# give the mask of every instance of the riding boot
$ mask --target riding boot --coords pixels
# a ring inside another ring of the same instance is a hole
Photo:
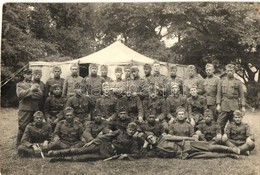
[[[61,150],[52,150],[48,151],[48,156],[51,157],[60,157],[68,155],[70,155],[71,151],[71,149],[65,149]]]
[[[240,149],[237,147],[229,147],[221,145],[211,145],[210,143],[209,148],[209,150],[213,152],[224,152],[233,153],[239,155],[240,155]]]

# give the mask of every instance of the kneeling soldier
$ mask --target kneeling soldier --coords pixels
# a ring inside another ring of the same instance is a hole
[[[44,153],[41,152],[43,151],[47,151],[48,147],[48,144],[51,139],[52,135],[52,129],[50,125],[46,123],[43,122],[44,117],[42,111],[38,111],[34,113],[34,122],[27,125],[21,141],[21,145],[18,148],[18,154],[22,156],[37,156]]]
[[[233,118],[234,122],[232,122],[228,125],[222,138],[222,141],[228,146],[232,147],[236,147],[237,146],[242,154],[245,153],[243,154],[249,155],[249,151],[252,151],[254,148],[255,147],[254,138],[251,134],[250,132],[250,128],[248,124],[242,123],[242,112],[239,110],[235,110],[234,112],[234,116]]]

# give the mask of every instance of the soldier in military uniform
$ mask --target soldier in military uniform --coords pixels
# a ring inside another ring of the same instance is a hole
[[[84,83],[80,83],[79,87],[76,87],[75,90],[76,94],[68,98],[66,105],[66,107],[72,107],[74,110],[74,114],[77,120],[83,124],[84,124],[85,121],[90,121],[91,116],[91,112],[94,110],[95,106],[94,102],[93,101],[90,97],[85,95],[86,89],[86,87]]]
[[[110,83],[114,81],[109,77],[107,76],[108,72],[108,66],[106,65],[101,65],[100,69],[101,71],[101,77],[105,79],[105,81]]]
[[[139,153],[137,140],[133,136],[136,132],[138,126],[134,123],[128,123],[126,131],[119,130],[103,135],[101,135],[89,142],[82,148],[67,149],[60,151],[49,151],[48,154],[49,156],[62,157],[60,158],[56,158],[56,161],[61,160],[82,161],[97,160],[108,158],[113,156],[117,156],[117,159],[122,160],[122,159],[133,160],[139,158]],[[55,161],[55,157],[54,159],[53,161]]]
[[[198,94],[203,95],[204,93],[203,88],[204,90],[203,85],[204,81],[202,77],[201,77],[197,74],[196,73],[196,69],[194,65],[190,65],[187,67],[188,71],[188,78],[185,78],[183,82],[183,91],[184,95],[187,95],[185,96],[190,97],[190,90],[191,86],[196,85],[198,89]]]
[[[66,78],[64,82],[63,87],[62,96],[67,98],[67,99],[72,96],[75,95],[75,87],[78,87],[81,82],[82,82],[83,78],[80,76],[79,75],[79,66],[77,64],[73,64],[70,69],[71,71],[71,75]]]
[[[127,65],[125,65],[124,70],[125,76],[124,80],[125,82],[130,81],[131,83],[132,79],[131,69],[131,65],[129,64]]]
[[[36,70],[33,70],[33,76],[32,83],[34,84],[38,84],[43,94],[41,99],[40,100],[39,106],[40,110],[41,111],[43,112],[44,110],[45,96],[44,97],[45,93],[45,85],[41,80],[42,74],[42,70],[38,69],[34,69]]]
[[[101,111],[101,112],[103,115],[104,119],[108,121],[112,120],[116,118],[116,108],[117,98],[110,94],[110,89],[109,84],[110,83],[106,82],[102,84],[102,91],[103,95],[98,99],[97,98],[95,109]]]
[[[187,117],[186,110],[182,107],[178,107],[176,111],[177,114],[176,119],[177,119],[176,123],[170,124],[169,127],[169,134],[177,136],[181,136],[192,137],[194,134],[194,129],[192,125],[186,121]]]
[[[113,120],[109,121],[109,129],[111,129],[113,131],[120,130],[125,131],[128,125],[132,121],[130,117],[128,116],[127,109],[125,106],[120,106],[119,110],[118,108],[117,111],[117,117]]]
[[[146,63],[143,67],[144,72],[145,76],[146,81],[151,75],[152,68],[151,65]]]
[[[167,77],[161,74],[160,73],[160,63],[158,61],[154,61],[153,66],[153,75],[152,75],[147,79],[147,83],[152,86],[156,86],[155,87],[158,91],[158,95],[161,96],[165,97],[166,95],[166,91],[167,87],[168,79]]]
[[[63,111],[64,108],[66,103],[66,98],[65,98],[61,96],[62,92],[62,86],[59,84],[55,84],[50,88],[51,90],[53,95],[47,97],[44,108],[45,117],[47,122],[51,125],[53,130],[54,130],[57,123],[59,121],[58,114]]]
[[[85,129],[83,135],[84,139],[85,137],[86,142],[89,142],[94,139],[99,135],[106,134],[110,132],[111,131],[108,127],[108,122],[102,118],[102,114],[101,111],[97,110],[96,109],[93,113],[91,121],[87,121],[84,123],[84,127]]]
[[[83,136],[84,129],[82,124],[79,121],[75,120],[74,119],[74,112],[73,108],[69,107],[68,107],[64,109],[65,119],[58,122],[54,131],[54,135],[53,142],[49,144],[49,148],[50,150],[57,149],[77,148],[78,148],[82,147],[85,143],[86,141]]]
[[[203,83],[205,94],[207,101],[207,108],[212,110],[214,115],[213,117],[214,121],[217,121],[216,104],[217,88],[219,80],[220,80],[219,77],[215,76],[214,73],[214,68],[213,64],[209,64],[208,62],[205,67],[207,75],[207,78],[204,79],[204,83]]]
[[[125,89],[125,84],[126,84],[122,79],[122,73],[123,75],[122,69],[121,67],[117,67],[116,66],[115,71],[116,80],[111,83],[110,85],[110,89],[117,98],[121,98],[123,95],[123,93]]]
[[[168,97],[171,93],[171,85],[172,83],[176,83],[179,84],[179,90],[182,95],[183,93],[183,82],[181,77],[177,76],[177,66],[172,64],[172,65],[169,66],[170,72],[170,77],[168,78],[167,91],[167,95]]]
[[[39,110],[39,105],[41,98],[42,100],[43,93],[40,88],[41,87],[37,84],[33,84],[31,81],[32,77],[32,70],[27,68],[22,71],[24,80],[16,84],[16,94],[19,100],[18,121],[18,125],[17,146],[19,146],[22,137],[25,129],[27,125],[31,122],[33,122],[33,114],[37,111]]]
[[[212,144],[221,144],[222,140],[221,128],[220,127],[214,120],[213,117],[214,115],[211,109],[206,109],[204,112],[204,122],[200,123],[198,126],[198,130],[196,131],[196,135],[198,135],[199,139],[199,140],[206,141]]]
[[[191,120],[191,124],[195,127],[195,131],[197,129],[197,125],[203,120],[203,116],[204,112],[207,108],[207,101],[205,97],[201,95],[198,95],[198,89],[196,85],[194,85],[190,87],[190,91],[191,97],[190,96],[187,100],[188,109],[189,119]]]
[[[62,89],[64,83],[64,79],[60,77],[60,76],[62,72],[60,67],[56,66],[53,69],[52,74],[53,72],[54,77],[47,80],[46,85],[45,95],[46,99],[49,95],[54,95],[52,94],[53,90],[51,89],[55,83],[56,84],[57,84],[61,86]]]
[[[174,122],[176,122],[176,109],[181,106],[187,109],[187,98],[183,96],[180,92],[180,87],[178,83],[176,82],[172,82],[170,86],[171,86],[171,90],[170,97],[169,95],[166,99],[166,110],[167,114],[166,117],[170,124]]]
[[[234,119],[233,117],[234,122],[229,123],[226,128],[225,133],[222,138],[222,140],[227,146],[232,147],[237,147],[240,149],[240,153],[243,154],[249,155],[249,151],[251,151],[253,150],[255,146],[254,139],[253,135],[250,132],[250,126],[247,124],[242,122],[242,112],[239,110],[235,110],[234,113]]]
[[[130,87],[130,88],[127,89],[132,91],[134,96],[138,95],[141,98],[143,98],[144,94],[143,93],[143,89],[146,85],[146,83],[144,79],[140,78],[139,72],[139,68],[136,66],[132,66],[131,69],[132,74],[133,78],[132,83]]]
[[[89,65],[90,73],[90,75],[84,78],[82,82],[85,83],[86,87],[86,91],[87,95],[91,96],[95,102],[96,100],[96,99],[101,97],[102,91],[102,85],[105,81],[105,79],[97,74],[98,69],[98,65],[93,63]]]
[[[232,121],[233,117],[233,112],[236,110],[240,109],[240,106],[242,106],[241,109],[244,114],[245,112],[245,100],[244,93],[241,81],[235,78],[234,77],[235,70],[234,65],[230,64],[229,63],[226,67],[227,77],[225,77],[219,81],[217,91],[217,106],[216,110],[219,111],[218,119],[217,121],[221,127],[222,132],[223,134],[225,126],[227,122],[228,121]]]

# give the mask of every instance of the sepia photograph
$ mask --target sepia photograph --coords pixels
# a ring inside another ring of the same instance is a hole
[[[189,1],[149,2],[38,2],[5,2],[1,6],[1,87],[0,130],[0,175],[159,175],[260,175],[260,29],[260,2],[224,2]]]

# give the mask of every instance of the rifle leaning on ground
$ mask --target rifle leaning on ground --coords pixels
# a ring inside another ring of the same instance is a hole
[[[120,157],[121,155],[120,153],[119,155],[115,155],[110,157],[103,160],[104,161],[114,160]]]

